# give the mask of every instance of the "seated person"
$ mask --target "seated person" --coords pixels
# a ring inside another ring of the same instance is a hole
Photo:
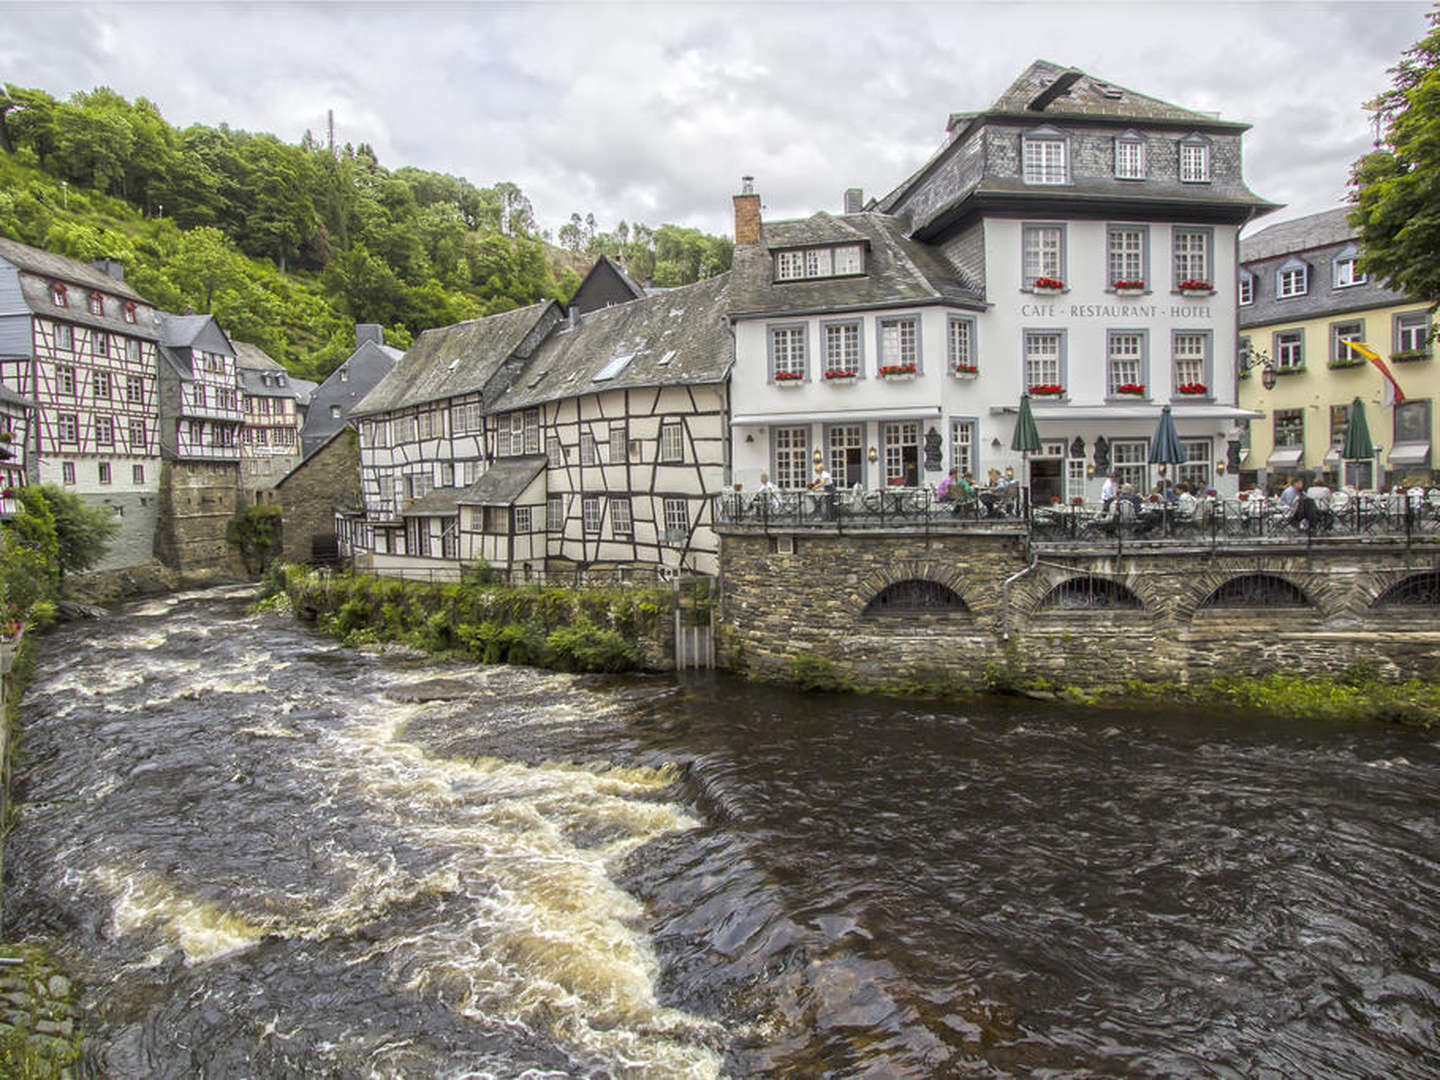
[[[937,490],[937,498],[941,501],[952,501],[960,497],[958,486],[958,468],[952,467],[939,483]]]

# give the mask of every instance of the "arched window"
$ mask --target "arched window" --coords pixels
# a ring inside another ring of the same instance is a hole
[[[1228,608],[1285,607],[1313,607],[1310,600],[1300,588],[1288,581],[1273,574],[1256,573],[1231,578],[1212,591],[1199,607],[1203,609]]]
[[[1433,607],[1440,606],[1440,571],[1429,571],[1407,577],[1391,585],[1380,594],[1373,603],[1372,607]]]
[[[956,592],[944,584],[926,579],[905,579],[886,586],[869,602],[863,612],[863,616],[960,613],[968,611],[967,605]]]
[[[1040,604],[1040,609],[1141,609],[1143,606],[1138,596],[1121,583],[1099,576],[1085,575],[1068,579],[1050,590]]]

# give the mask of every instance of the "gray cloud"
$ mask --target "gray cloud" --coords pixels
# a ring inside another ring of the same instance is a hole
[[[987,106],[1036,56],[1067,63],[1144,93],[1254,124],[1247,138],[1247,175],[1257,194],[1289,205],[1275,220],[1331,206],[1343,198],[1350,164],[1370,147],[1372,134],[1362,105],[1388,84],[1387,68],[1424,32],[1427,3],[1411,3],[1168,3],[535,5],[517,4],[9,4],[0,45],[0,78],[60,95],[106,83],[127,97],[147,96],[177,125],[221,122],[297,141],[307,128],[321,135],[327,109],[334,108],[341,142],[369,142],[389,166],[407,164],[467,176],[479,184],[511,179],[529,194],[543,223],[554,229],[574,210],[595,213],[604,228],[623,218],[729,231],[729,198],[743,173],[755,174],[771,218],[838,208],[846,186],[883,194],[939,147],[948,113]]]

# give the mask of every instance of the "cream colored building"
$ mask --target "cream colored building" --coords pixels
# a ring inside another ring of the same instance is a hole
[[[1372,462],[1348,465],[1344,481],[1361,486],[1432,480],[1435,468],[1435,401],[1440,391],[1428,308],[1368,278],[1359,267],[1360,250],[1345,207],[1271,226],[1241,240],[1239,295],[1240,354],[1250,349],[1255,362],[1239,379],[1239,406],[1265,414],[1249,424],[1249,446],[1241,461],[1242,481],[1263,481],[1272,492],[1296,472],[1322,472],[1339,481],[1339,448],[1345,437],[1349,405],[1358,395],[1365,404],[1367,423],[1376,451]],[[1404,396],[1399,401],[1383,371],[1344,344],[1350,340],[1362,342],[1379,354]],[[1274,368],[1273,390],[1264,388],[1266,364]]]

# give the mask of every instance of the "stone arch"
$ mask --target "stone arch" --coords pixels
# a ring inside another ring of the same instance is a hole
[[[969,609],[963,598],[948,585],[926,578],[907,578],[889,583],[873,596],[861,613],[862,617],[882,617],[891,615],[952,614],[969,614]]]
[[[1370,603],[1370,608],[1419,608],[1440,607],[1440,570],[1429,570],[1409,574],[1385,586]]]
[[[1207,604],[1214,593],[1235,578],[1265,576],[1285,582],[1304,597],[1303,605],[1292,605],[1285,608],[1292,618],[1304,610],[1312,617],[1325,617],[1332,613],[1348,610],[1352,603],[1353,580],[1347,578],[1339,580],[1323,571],[1308,571],[1296,568],[1289,561],[1238,557],[1217,559],[1213,568],[1194,576],[1193,581],[1181,591],[1175,602],[1174,617],[1181,621],[1188,621],[1202,614],[1243,607],[1216,606]]]
[[[1232,575],[1212,587],[1195,610],[1211,610],[1223,608],[1316,608],[1315,602],[1303,588],[1279,574],[1259,571],[1250,573]]]
[[[1126,585],[1112,578],[1090,574],[1078,574],[1066,578],[1050,587],[1040,599],[1037,610],[1144,610],[1144,605],[1140,597]]]
[[[872,602],[888,588],[907,581],[928,582],[947,590],[955,596],[962,606],[959,610],[969,613],[972,609],[964,579],[964,571],[949,560],[910,559],[900,560],[864,575],[844,592],[842,602],[856,618],[866,615]],[[944,609],[930,609],[942,614]]]

